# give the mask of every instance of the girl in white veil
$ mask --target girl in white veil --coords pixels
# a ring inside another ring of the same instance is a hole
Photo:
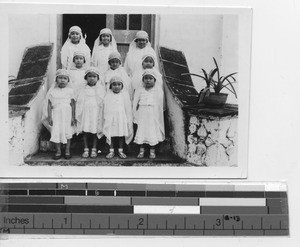
[[[61,152],[61,144],[66,144],[65,157],[67,159],[71,158],[70,149],[72,135],[74,134],[76,121],[75,118],[75,102],[73,90],[71,86],[70,77],[68,71],[63,69],[59,69],[56,73],[56,79],[50,88],[46,96],[43,107],[42,118],[42,122],[46,128],[50,131],[51,135],[50,141],[55,143],[56,152],[53,159],[60,159],[62,155]]]
[[[156,85],[157,77],[156,72],[152,69],[146,69],[142,76],[143,80],[143,87],[140,87],[135,91],[133,103],[133,113],[134,121],[137,125],[137,129],[135,137],[134,142],[140,146],[140,150],[137,158],[143,158],[145,151],[145,146],[146,144],[150,146],[150,153],[149,158],[153,159],[156,157],[155,150],[155,146],[160,142],[164,141],[165,137],[164,123],[163,112],[163,93],[161,85]]]
[[[132,77],[132,76],[134,72],[142,69],[142,58],[147,54],[151,54],[155,59],[157,61],[157,57],[155,52],[153,48],[152,49],[151,44],[149,41],[149,37],[147,32],[143,31],[138,31],[136,34],[135,38],[131,43],[125,60],[124,67],[129,76]],[[157,67],[157,63],[155,65],[156,69]]]
[[[113,52],[117,51],[117,45],[115,40],[112,34],[112,31],[108,28],[103,28],[105,29],[101,29],[100,33],[96,40],[95,40],[93,49],[92,54],[92,66],[97,67],[100,73],[101,78],[108,69],[109,69],[108,58],[110,53]]]
[[[91,55],[90,54],[90,49],[86,44],[84,37],[83,37],[81,28],[77,26],[73,26],[69,29],[68,38],[65,42],[61,50],[61,60],[62,68],[65,69],[69,70],[71,67],[73,63],[73,56],[74,52],[79,51],[83,52],[85,55],[86,62],[87,66],[90,66]]]

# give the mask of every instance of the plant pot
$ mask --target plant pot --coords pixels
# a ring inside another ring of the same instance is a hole
[[[223,93],[212,93],[212,91],[209,95],[209,96],[203,98],[203,103],[208,106],[224,106],[226,102],[228,95],[229,94]]]

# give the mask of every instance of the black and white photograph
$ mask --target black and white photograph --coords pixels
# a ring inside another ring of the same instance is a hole
[[[106,8],[83,6],[80,10],[74,6],[66,6],[62,8],[52,5],[47,8],[35,5],[32,11],[18,9],[7,13],[6,38],[8,77],[8,111],[9,141],[8,170],[14,170],[13,174],[34,176],[42,170],[45,177],[55,174],[66,176],[86,176],[145,178],[150,177],[224,178],[229,177],[245,178],[247,174],[247,162],[251,34],[252,8],[187,8],[177,9],[151,8],[147,9],[139,8],[131,9],[127,7]]]

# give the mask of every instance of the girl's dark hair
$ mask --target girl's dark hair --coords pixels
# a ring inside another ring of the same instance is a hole
[[[88,72],[90,73],[87,73],[84,77],[85,80],[87,80],[87,76],[92,72]],[[96,74],[98,79],[99,81],[99,76],[100,75]],[[94,74],[95,74],[95,73],[94,72]]]
[[[58,74],[55,78],[55,82],[57,83],[57,77],[59,76]],[[68,82],[70,82],[70,78],[71,77],[67,76],[68,78]]]
[[[110,90],[112,86],[112,83],[110,83],[109,88]],[[122,83],[122,90],[124,86],[123,82],[120,83]]]
[[[74,56],[73,57],[73,61],[75,64],[75,57],[78,55]],[[85,57],[83,57],[84,59],[84,63],[86,63],[86,61]]]
[[[152,61],[154,66],[155,66],[155,62],[153,58],[150,56],[149,56],[145,57],[145,59],[141,62],[143,63],[147,58],[151,58]]]
[[[119,62],[121,66],[121,62],[118,58],[115,58],[108,60],[108,64],[111,65],[110,62],[111,60],[116,59],[119,61]]]
[[[156,78],[150,74],[147,74],[142,77],[142,81],[144,81],[144,77],[147,75],[149,75],[153,77],[155,82],[156,82]]]
[[[148,43],[148,39],[145,39],[137,38],[133,41],[138,42],[140,40],[146,40],[146,43]]]

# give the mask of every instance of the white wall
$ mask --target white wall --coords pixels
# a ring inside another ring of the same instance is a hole
[[[9,132],[9,161],[10,165],[20,165],[24,163],[23,151],[24,149],[24,137],[25,133],[24,126],[24,121],[23,116],[17,116],[9,118],[9,127],[10,125]]]
[[[25,129],[23,139],[24,137],[23,156],[25,157],[38,151],[39,145],[39,138],[41,127],[41,122],[42,106],[48,86],[48,81],[51,83],[54,79],[56,67],[56,46],[57,32],[56,27],[57,20],[56,15],[44,14],[33,15],[21,14],[15,15],[13,14],[8,16],[9,35],[8,40],[9,38],[9,75],[17,76],[25,48],[31,46],[50,42],[54,43],[52,59],[51,59],[48,70],[48,75],[44,86],[40,90],[37,96],[30,104],[30,109],[26,114],[24,120],[24,127]],[[11,164],[22,164],[23,162],[18,163],[14,162]]]
[[[185,55],[191,73],[202,74],[201,68],[204,68],[208,72],[214,67],[213,58],[214,56],[217,60],[222,72],[227,73],[238,72],[238,62],[237,58],[238,54],[238,17],[233,15],[163,15],[165,14],[159,16],[159,28],[158,41],[159,45],[182,51]],[[195,86],[198,90],[202,89],[205,85],[202,80],[196,77],[192,77]],[[229,95],[227,103],[236,103],[237,101],[233,95]]]
[[[48,15],[34,15],[18,14],[16,15],[9,15],[9,52],[10,56],[9,61],[9,74],[12,75],[17,76],[20,65],[24,51],[26,47],[41,43],[50,42],[49,32],[50,16]]]
[[[12,14],[8,16],[8,21],[9,35],[8,39],[9,49],[9,75],[17,76],[20,66],[24,51],[26,47],[35,45],[43,43],[54,42],[54,51],[50,66],[49,67],[49,81],[53,81],[53,71],[55,74],[56,66],[56,40],[57,36],[56,25],[56,15],[50,14]]]
[[[23,145],[24,151],[24,158],[29,155],[31,155],[37,152],[39,148],[39,141],[40,133],[42,126],[41,120],[42,114],[42,110],[45,97],[47,92],[46,87],[47,82],[45,82],[45,86],[41,87],[38,93],[34,99],[31,103],[30,108],[30,110],[26,112],[24,122],[25,120],[25,124],[24,147]]]

